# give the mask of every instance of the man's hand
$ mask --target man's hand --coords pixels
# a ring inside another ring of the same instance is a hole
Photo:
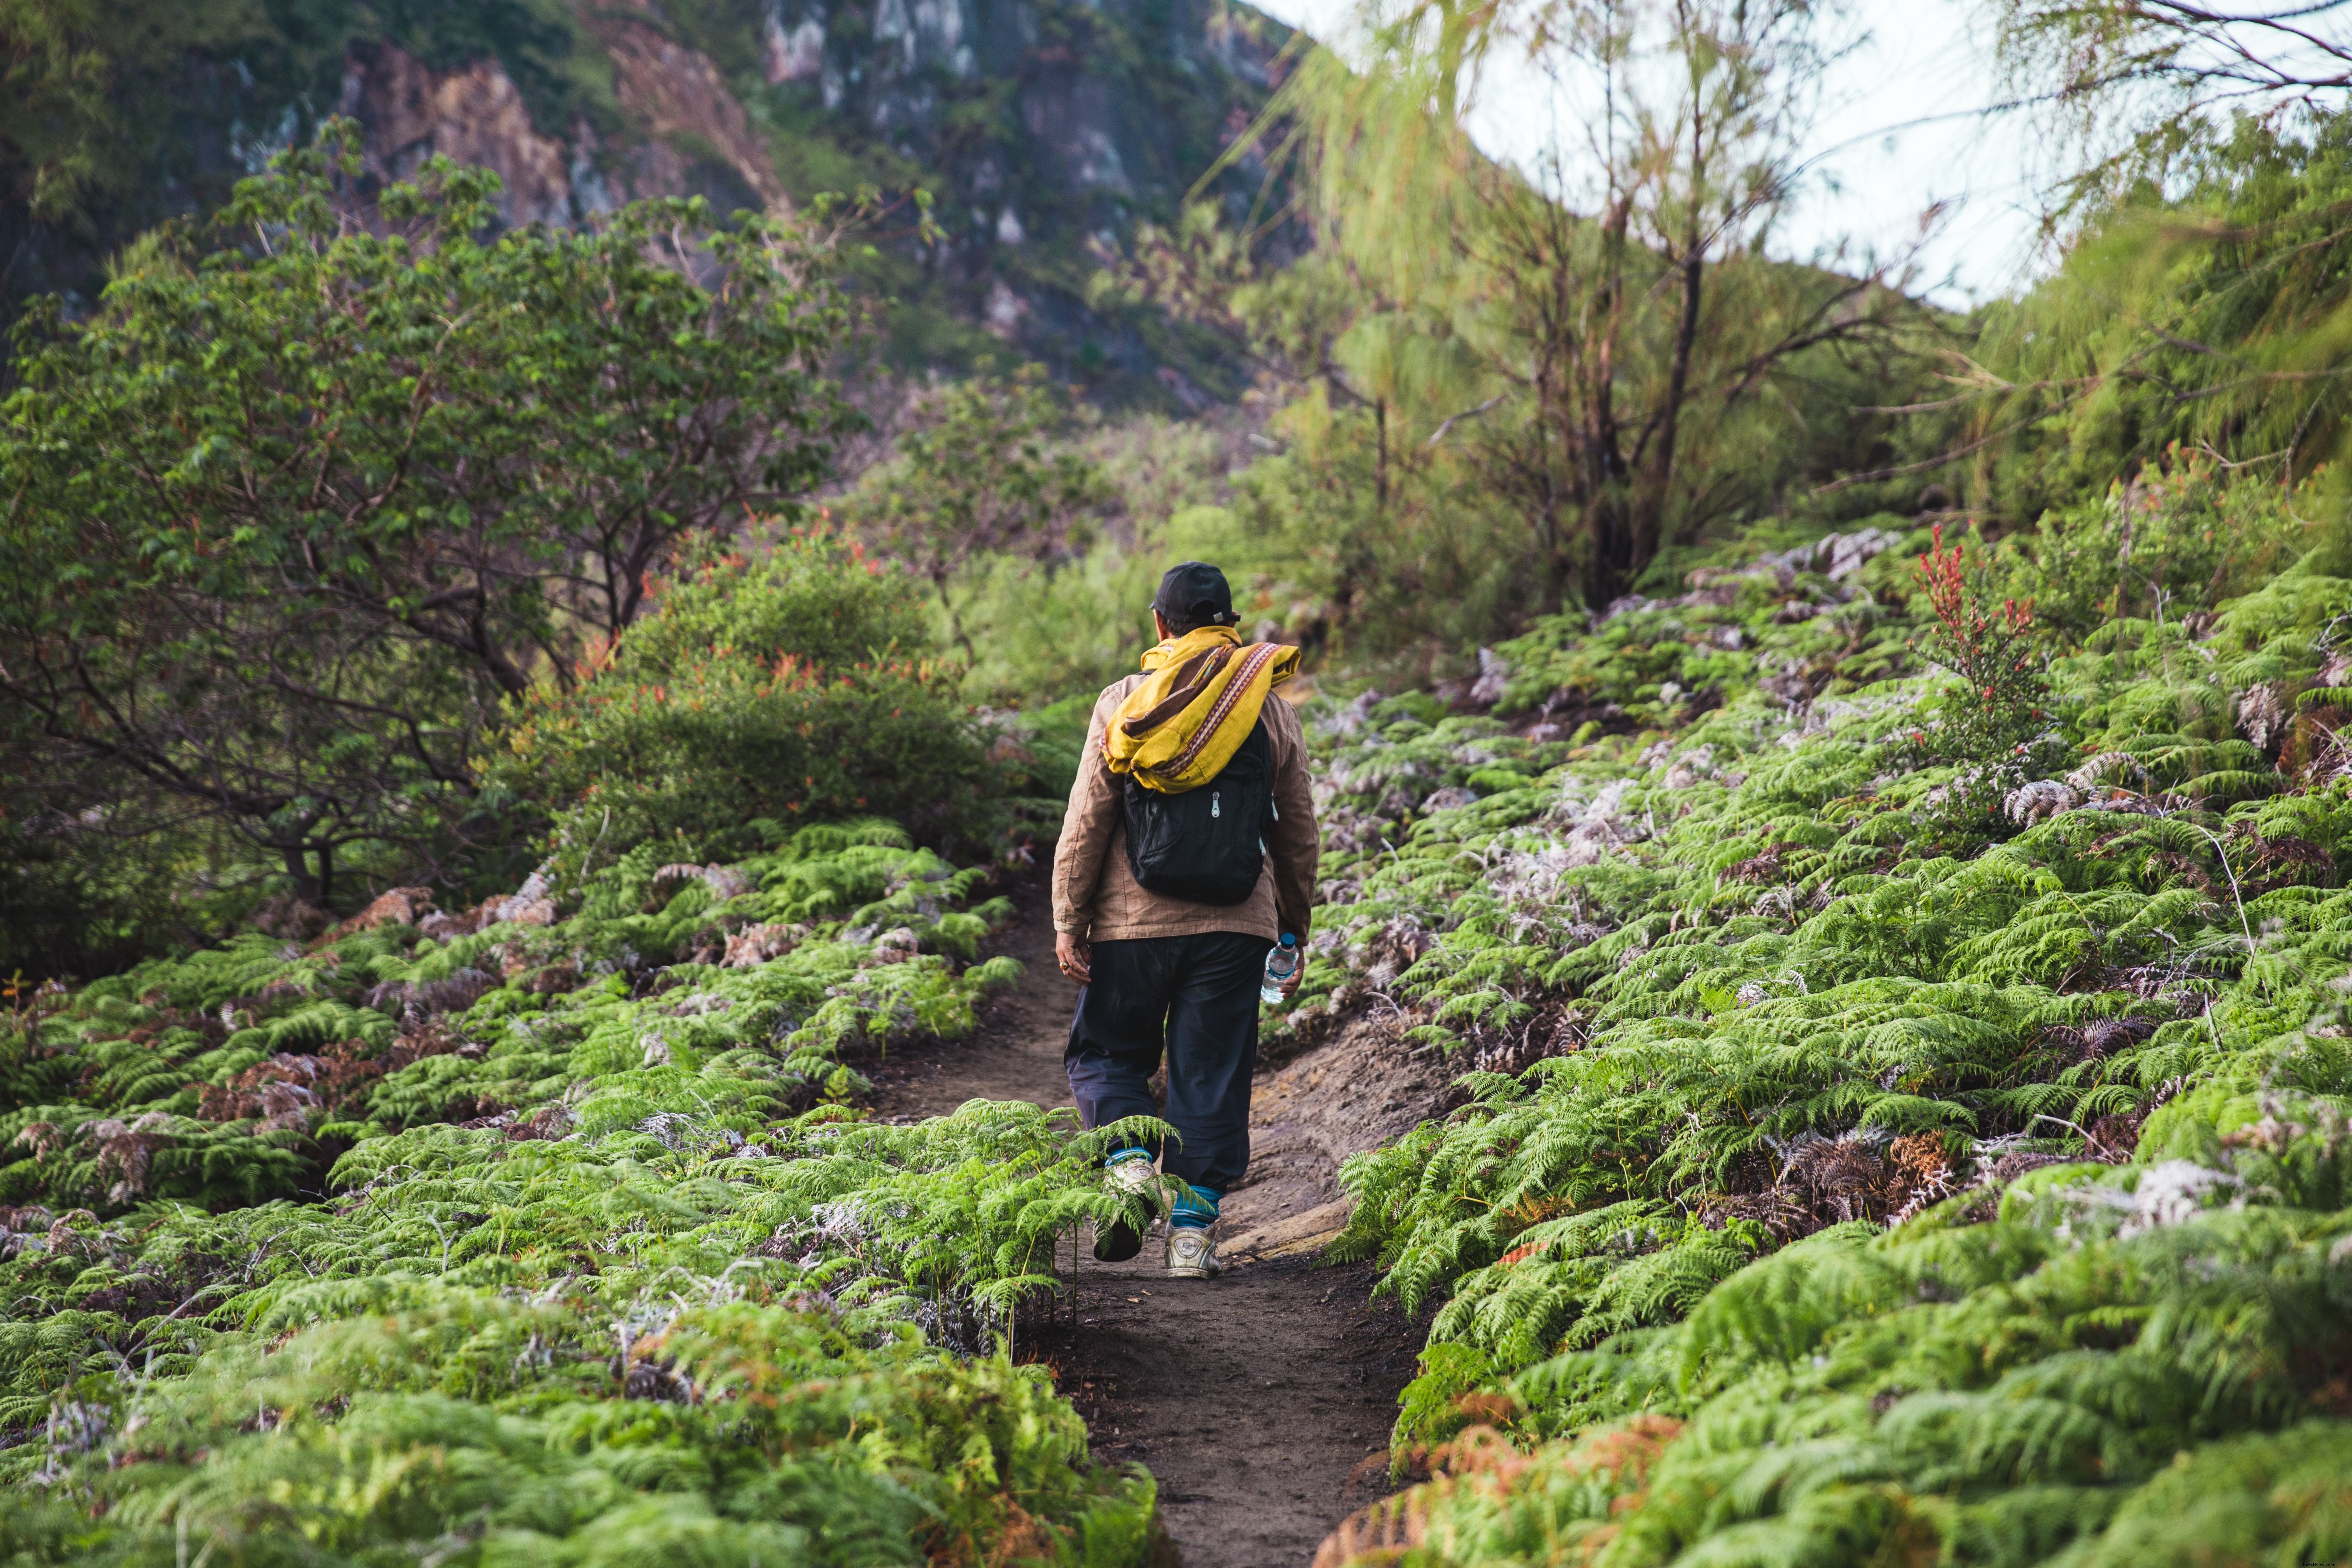
[[[1279,984],[1280,994],[1286,1004],[1294,997],[1303,981],[1306,965],[1307,953],[1304,945],[1296,945],[1292,950],[1296,962],[1291,973]],[[1277,952],[1281,951],[1278,947],[1273,952]]]
[[[1057,965],[1063,973],[1077,984],[1084,985],[1090,982],[1090,948],[1087,942],[1068,932],[1056,932],[1055,955]]]

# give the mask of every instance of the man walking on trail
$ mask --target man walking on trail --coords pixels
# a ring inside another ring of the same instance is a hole
[[[1142,658],[1142,672],[1112,684],[1098,698],[1055,857],[1052,890],[1058,966],[1081,987],[1065,1057],[1068,1079],[1086,1127],[1158,1113],[1149,1083],[1166,1051],[1166,1120],[1179,1134],[1164,1151],[1135,1145],[1112,1152],[1107,1180],[1135,1218],[1097,1234],[1096,1257],[1119,1262],[1141,1251],[1154,1157],[1184,1184],[1171,1213],[1166,1267],[1172,1277],[1208,1279],[1222,1271],[1210,1237],[1221,1197],[1240,1183],[1249,1156],[1248,1118],[1260,1000],[1269,951],[1286,935],[1305,948],[1318,846],[1299,718],[1273,689],[1297,673],[1298,649],[1242,641],[1225,576],[1215,566],[1188,561],[1165,574],[1150,608],[1160,641]],[[1296,991],[1296,969],[1281,989]]]

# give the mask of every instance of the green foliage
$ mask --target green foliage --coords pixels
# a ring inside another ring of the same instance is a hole
[[[1003,904],[963,908],[982,879],[910,846],[898,826],[874,821],[787,830],[761,823],[773,847],[728,867],[666,866],[658,845],[641,846],[589,877],[575,917],[554,922],[544,879],[466,916],[427,913],[429,903],[403,903],[374,929],[336,933],[308,949],[256,932],[178,959],[152,961],[82,992],[70,1007],[24,1014],[6,1038],[6,1160],[0,1179],[7,1202],[108,1211],[162,1196],[216,1208],[316,1187],[341,1150],[390,1130],[471,1118],[510,1125],[560,1101],[557,1125],[618,1118],[658,1080],[750,1121],[856,1091],[841,1050],[969,1029],[971,996],[1003,974],[986,966],[958,973]]]
[[[919,17],[903,33],[878,13],[759,0],[680,0],[663,8],[667,29],[711,58],[768,153],[782,187],[793,193],[877,187],[899,201],[925,192],[936,226],[894,226],[896,236],[848,259],[848,274],[873,305],[881,357],[899,373],[967,374],[1003,357],[1008,336],[1108,406],[1175,413],[1197,408],[1200,393],[1230,399],[1246,384],[1246,371],[1228,345],[1154,311],[1087,309],[1087,277],[1139,221],[1171,221],[1180,198],[1265,100],[1265,70],[1287,30],[1256,10],[1220,3],[1196,7],[1046,0],[1013,25],[1011,15],[983,5],[947,31]],[[1027,115],[1027,94],[1047,80],[1079,104],[1088,151]],[[797,37],[816,68],[772,79],[778,38]],[[1221,180],[1240,210],[1257,194],[1262,174]],[[1165,365],[1186,379],[1154,374]]]
[[[1147,509],[1129,484],[1129,518],[1136,537],[1127,544],[1106,539],[1078,558],[1039,562],[1007,553],[975,560],[966,576],[967,620],[987,630],[975,640],[968,688],[990,699],[1033,704],[1094,693],[1137,668],[1139,657],[1153,640],[1149,605],[1165,567],[1188,558],[1218,562],[1234,584],[1237,607],[1244,616],[1266,616],[1255,627],[1280,626],[1293,607],[1276,601],[1265,583],[1286,567],[1281,545],[1254,535],[1241,517],[1224,507],[1194,503],[1164,515]],[[1147,483],[1160,477],[1147,469],[1135,482]]]
[[[305,103],[332,103],[349,46],[366,34],[363,13],[346,0],[260,0],[257,4],[191,5],[163,0],[16,0],[0,10],[0,226],[9,229],[15,262],[0,279],[0,322],[12,322],[27,298],[49,291],[94,299],[106,280],[111,253],[134,243],[142,231],[177,214],[219,206],[257,141],[310,132]],[[220,140],[209,156],[190,133],[199,121],[216,128]]]
[[[757,846],[761,824],[884,812],[909,822],[932,842],[974,842],[988,832],[994,809],[983,786],[992,775],[980,738],[956,697],[956,673],[929,660],[913,589],[900,570],[866,556],[862,547],[822,531],[751,542],[759,555],[714,554],[656,597],[656,610],[566,689],[535,689],[509,709],[505,750],[488,774],[514,797],[536,803],[556,824],[559,866],[581,873],[620,846],[658,844],[672,860],[739,855]]]
[[[1645,1563],[1759,1552],[1823,1562],[1860,1562],[1906,1545],[1979,1563],[2258,1560],[2324,1561],[2343,1549],[2341,1489],[2319,1479],[2339,1471],[2352,1437],[2337,1386],[2315,1386],[2311,1374],[2340,1366],[2347,1274],[2328,1255],[2345,1233],[2344,1215],[2299,1207],[2298,1198],[2341,1205],[2341,1123],[2287,1132],[2274,1155],[2251,1145],[2216,1168],[2168,1162],[2112,1173],[2075,1166],[2005,1202],[1997,1220],[1953,1224],[1959,1199],[1881,1237],[1827,1233],[1731,1276],[1681,1326],[1553,1359],[1512,1384],[1546,1429],[1585,1430],[1581,1439],[1543,1445],[1493,1486],[1432,1488],[1418,1530],[1432,1564],[1537,1561],[1613,1521],[1606,1560]],[[2247,1206],[2224,1200],[2283,1157],[2328,1179]],[[1650,1444],[1642,1473],[1595,1476],[1598,1460],[1638,1435]]]
[[[662,866],[657,845],[638,845],[573,889],[583,912],[551,923],[544,879],[470,917],[403,911],[305,948],[257,935],[86,988],[17,999],[0,1043],[5,1242],[0,1254],[0,1429],[8,1430],[6,1536],[26,1561],[171,1561],[192,1549],[257,1562],[306,1552],[360,1561],[463,1539],[493,1554],[620,1563],[671,1554],[859,1564],[986,1558],[1008,1542],[1038,1561],[1139,1564],[1148,1552],[1152,1484],[1092,1466],[1082,1423],[1034,1369],[1010,1365],[1005,1342],[1023,1300],[1059,1288],[1056,1252],[1076,1222],[1108,1217],[1096,1162],[1125,1128],[1078,1135],[1064,1114],[983,1103],[915,1127],[863,1124],[844,1103],[861,1085],[844,1055],[970,1030],[973,997],[1012,976],[1006,960],[968,964],[1003,900],[965,908],[983,882],[873,821],[765,831],[772,847],[732,866]]]
[[[964,593],[967,571],[983,557],[1039,557],[1085,548],[1092,536],[1092,514],[1111,498],[1101,471],[1076,449],[1053,440],[1067,420],[1040,365],[1027,364],[1001,379],[984,361],[973,376],[920,397],[893,460],[869,471],[842,504],[845,518],[929,583],[938,598],[950,641],[969,654],[973,648]]]
[[[566,679],[581,642],[617,635],[641,610],[646,583],[690,530],[736,526],[747,507],[784,507],[818,475],[847,416],[821,373],[840,325],[816,245],[796,230],[759,221],[717,232],[698,202],[641,203],[589,229],[483,237],[496,178],[438,162],[379,197],[388,234],[349,221],[338,182],[357,170],[356,127],[341,121],[241,187],[205,246],[171,241],[117,279],[94,314],[69,321],[53,304],[26,338],[0,433],[3,700],[60,764],[96,768],[123,804],[158,796],[279,858],[306,897],[331,899],[336,859],[394,846],[414,868],[487,833],[475,772],[498,701]],[[726,280],[708,289],[692,274],[707,265]]]
[[[625,653],[630,670],[641,678],[675,677],[716,650],[766,665],[788,658],[822,668],[847,668],[927,648],[928,626],[918,584],[904,570],[822,528],[754,531],[720,547],[707,545],[680,561],[676,574],[647,586],[659,610],[630,629]]]
[[[1874,468],[1886,427],[1831,387],[1885,387],[1916,373],[1903,344],[1924,321],[1882,272],[1857,276],[1768,259],[1758,239],[1800,183],[1799,153],[1819,72],[1836,49],[1822,15],[1808,5],[1563,5],[1427,11],[1368,5],[1358,9],[1351,51],[1305,50],[1254,129],[1254,141],[1304,163],[1303,195],[1324,254],[1272,284],[1257,279],[1202,228],[1179,231],[1184,264],[1146,269],[1154,297],[1217,300],[1290,381],[1292,435],[1324,447],[1318,521],[1367,557],[1406,534],[1405,561],[1425,552],[1491,563],[1500,542],[1510,565],[1486,590],[1516,589],[1509,609],[1556,611],[1573,599],[1598,609],[1641,584],[1670,550],[1778,510],[1781,491],[1813,473]],[[1467,131],[1487,60],[1520,54],[1558,84],[1569,117],[1516,168],[1487,160]],[[1340,453],[1352,459],[1346,484],[1331,483]],[[1442,601],[1454,582],[1425,584]],[[1673,62],[1654,75],[1634,61]]]
[[[182,5],[153,0],[72,0],[14,5],[0,12],[0,53],[9,89],[0,100],[0,199],[49,232],[28,237],[18,273],[6,280],[13,306],[21,292],[97,290],[82,270],[167,215],[215,207],[229,196],[233,176],[274,132],[282,144],[315,130],[316,105],[334,102],[350,52],[389,41],[437,71],[461,69],[486,56],[499,60],[521,93],[537,130],[560,135],[583,118],[606,136],[622,128],[608,67],[572,13],[553,0],[491,0],[459,6],[442,0],[266,0],[241,5]],[[207,156],[196,143],[208,132],[232,145],[233,157]]]
[[[2002,595],[2031,605],[2036,621],[2069,642],[2080,642],[2109,619],[2123,616],[2178,622],[2193,616],[2210,616],[2222,603],[2256,590],[2322,541],[2313,521],[2322,499],[2308,482],[2291,493],[2271,485],[2230,484],[2210,459],[2175,447],[2163,466],[2149,465],[2130,484],[2116,483],[2104,497],[2045,514],[2033,530],[2002,538],[1994,555]]]
[[[2003,790],[1964,805],[1971,771],[1917,744],[1951,693],[1922,664],[1932,600],[1900,601],[1902,552],[1832,579],[1806,572],[1835,542],[1708,576],[1683,600],[1540,625],[1488,671],[1516,729],[1419,697],[1318,709],[1327,879],[1296,1031],[1390,1017],[1405,1045],[1446,1051],[1465,1071],[1462,1108],[1344,1169],[1356,1206],[1336,1256],[1376,1258],[1402,1305],[1434,1311],[1421,1378],[1405,1392],[1399,1437],[1440,1444],[1437,1480],[1350,1526],[1343,1541],[1428,1564],[1747,1559],[1875,1563],[1898,1551],[2008,1563],[2137,1552],[2191,1474],[2215,1489],[2164,1546],[2185,1561],[2336,1546],[2341,1510],[2272,1433],[2332,1456],[2346,1443],[2344,1302],[2352,1300],[2352,1069],[2342,976],[2352,953],[2352,803],[2333,743],[2331,618],[2352,608],[2352,583],[2307,560],[2193,621],[2109,617],[2084,645],[2059,645],[2043,678],[2073,731],[2062,758],[2030,746]],[[2257,510],[2263,497],[2215,495],[2214,509]]]
[[[2074,505],[2145,466],[2178,466],[2168,453],[2208,449],[2295,486],[2342,455],[2345,398],[2336,377],[2313,372],[2337,361],[2347,323],[2344,275],[2348,122],[2338,114],[2295,121],[2217,116],[2210,124],[2194,117],[2168,128],[2165,150],[2174,163],[2158,181],[2097,193],[2057,275],[2022,298],[1989,311],[1977,355],[1998,376],[1985,398],[1969,400],[1975,434],[1999,434],[1979,458],[1978,489],[2017,520]],[[2019,10],[2096,12],[2104,6],[2019,6]]]
[[[1139,417],[1115,422],[1081,417],[1056,422],[1057,434],[1033,433],[1037,442],[1031,480],[1063,473],[1098,504],[1099,517],[1077,517],[1077,535],[1034,534],[1028,548],[970,550],[934,605],[942,635],[950,632],[950,613],[971,637],[965,689],[978,700],[1029,710],[1096,691],[1133,670],[1152,638],[1149,605],[1161,572],[1176,561],[1202,558],[1224,566],[1253,634],[1268,636],[1299,623],[1300,606],[1278,597],[1281,581],[1298,568],[1305,531],[1267,533],[1236,506],[1234,466],[1246,445],[1217,425]],[[851,508],[856,516],[878,495],[885,513],[914,505],[885,493],[906,477],[895,465],[866,481]],[[923,486],[973,485],[989,465],[974,464],[959,470],[941,469]],[[968,512],[995,504],[977,496],[955,502]]]
[[[6,196],[22,203],[38,220],[52,221],[76,208],[98,173],[89,132],[104,121],[107,59],[90,46],[91,16],[88,7],[33,4],[30,0],[14,0],[0,16],[0,60],[5,60],[5,119],[0,119],[0,177],[6,179]]]
[[[1546,578],[1533,570],[1525,522],[1488,484],[1476,461],[1449,445],[1427,445],[1440,414],[1424,421],[1425,410],[1385,414],[1311,387],[1282,410],[1275,427],[1285,447],[1255,462],[1239,477],[1227,526],[1251,557],[1258,596],[1293,639],[1335,665],[1415,685],[1428,679],[1432,658],[1507,634],[1548,605]]]
[[[1921,651],[1951,678],[1923,708],[1934,713],[1911,738],[1923,758],[1960,769],[1945,790],[1948,813],[1964,822],[1998,812],[2004,798],[2030,782],[2063,770],[2068,762],[2044,665],[2047,654],[2036,647],[2034,603],[2010,597],[1993,605],[1982,565],[1970,571],[1963,547],[1943,548],[1941,525],[1935,526],[1928,552],[1919,557],[1913,574],[1931,618]]]
[[[1219,506],[1229,555],[1243,561],[1263,611],[1330,666],[1391,685],[1428,685],[1479,645],[1541,632],[1543,612],[1584,595],[1582,534],[1518,486],[1534,484],[1508,444],[1530,437],[1531,409],[1498,389],[1426,361],[1453,351],[1450,331],[1388,327],[1375,369],[1393,382],[1380,395],[1328,357],[1357,336],[1349,314],[1362,303],[1355,279],[1328,258],[1311,258],[1231,290],[1240,331],[1285,369],[1287,397],[1259,440],[1269,447],[1233,476],[1233,497]],[[1795,410],[1822,396],[1801,437],[1774,427],[1780,414],[1748,407],[1688,434],[1696,495],[1707,510],[1669,531],[1654,565],[1625,586],[1669,594],[1729,541],[1745,550],[1802,464],[1826,474],[1851,460],[1804,444],[1814,437],[1863,439],[1837,399],[1887,395],[1848,366],[1810,365],[1774,409]],[[1882,489],[1859,485],[1789,506],[1803,540],[1817,538],[1827,521],[1909,528],[1878,513]],[[1909,509],[1915,485],[1895,503]]]
[[[54,755],[0,712],[0,973],[47,976],[109,973],[177,942],[195,942],[218,916],[242,917],[253,900],[236,887],[236,847],[206,835],[172,840],[144,830],[153,819],[152,797],[90,804],[103,790],[83,771],[59,768]]]
[[[2340,1364],[2346,1277],[2326,1256],[2344,1232],[2342,1217],[2285,1205],[2237,1209],[2188,1178],[2206,1167],[2158,1164],[2113,1175],[2076,1168],[1988,1223],[1955,1226],[1943,1210],[1874,1239],[1845,1235],[1799,1244],[1725,1280],[1682,1327],[1547,1362],[1513,1386],[1586,1435],[1498,1462],[1494,1449],[1461,1445],[1454,1477],[1416,1499],[1417,1563],[1540,1563],[1580,1543],[1609,1563],[1763,1553],[1817,1562],[1865,1562],[1888,1550],[1937,1551],[1958,1562],[2325,1561],[2344,1549],[2339,1474],[2352,1435],[2337,1396],[2289,1371]]]

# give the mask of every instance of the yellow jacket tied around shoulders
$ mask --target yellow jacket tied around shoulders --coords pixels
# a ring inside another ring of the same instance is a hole
[[[1144,679],[1126,699],[1104,732],[1102,746],[1107,768],[1162,794],[1180,794],[1204,784],[1219,774],[1255,726],[1268,693],[1298,672],[1300,649],[1269,643],[1244,645],[1234,628],[1210,625],[1161,643],[1143,655]]]

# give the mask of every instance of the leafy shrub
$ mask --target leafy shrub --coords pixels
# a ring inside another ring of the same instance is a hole
[[[1283,553],[1221,506],[1186,502],[1187,494],[1215,490],[1202,470],[1206,458],[1175,430],[1150,430],[1116,445],[1106,436],[1103,467],[1120,485],[1130,526],[1124,538],[1108,534],[1076,555],[1058,550],[1039,557],[1008,550],[974,555],[965,565],[957,589],[972,638],[969,687],[980,699],[1033,706],[1096,692],[1134,669],[1152,638],[1149,605],[1161,573],[1175,561],[1200,559],[1220,563],[1233,582],[1247,631],[1262,616],[1296,623],[1291,605],[1276,601],[1264,584],[1281,568]]]
[[[631,627],[625,637],[627,669],[640,678],[676,676],[718,649],[765,665],[790,658],[821,668],[848,668],[926,651],[930,644],[920,584],[904,570],[868,554],[863,545],[823,525],[760,531],[719,544],[706,542],[682,560],[675,575],[648,585],[659,610]]]
[[[2291,492],[2273,483],[2232,481],[2210,459],[2176,446],[2128,484],[2118,481],[2105,496],[2046,512],[2032,530],[2002,539],[1992,556],[2004,595],[2031,603],[2041,624],[2078,643],[2110,619],[2130,617],[2175,623],[2210,614],[2222,603],[2254,590],[2320,542],[2319,531],[2306,517],[2319,507],[2315,485],[2308,482]]]
[[[1910,734],[1917,760],[1958,769],[1938,791],[1937,824],[1964,830],[1998,817],[2003,801],[2030,781],[2064,771],[2071,762],[2044,668],[2047,653],[2035,646],[2034,603],[2007,597],[1996,607],[1990,601],[1989,574],[1980,564],[1971,571],[1960,544],[1944,549],[1940,523],[1933,530],[1929,552],[1918,558],[1913,576],[1931,618],[1919,647],[1932,662],[1955,679],[1943,682],[1919,704],[1920,723]]]
[[[700,201],[646,201],[567,231],[533,225],[490,237],[497,176],[437,160],[380,193],[365,222],[349,209],[360,128],[340,120],[247,182],[210,228],[174,229],[139,247],[93,310],[71,320],[54,299],[31,318],[0,427],[0,488],[10,499],[0,549],[0,697],[19,712],[10,733],[39,736],[44,770],[91,767],[110,776],[91,801],[126,808],[153,795],[175,815],[202,814],[277,860],[301,897],[332,901],[337,867],[391,847],[412,874],[486,829],[476,777],[502,702],[530,691],[545,668],[635,619],[646,582],[692,533],[736,527],[750,508],[791,513],[853,419],[823,369],[845,324],[823,243],[799,226],[756,217],[719,229]]]
[[[556,819],[562,866],[576,872],[615,847],[651,843],[677,860],[740,854],[751,847],[748,822],[813,820],[875,813],[898,816],[936,841],[973,840],[987,829],[991,809],[983,785],[990,776],[982,740],[957,700],[955,674],[926,658],[903,578],[835,535],[816,531],[788,536],[755,563],[732,555],[704,560],[688,581],[657,596],[656,610],[567,690],[534,689],[515,705],[507,749],[491,776],[515,794],[539,802]]]
[[[2325,368],[2334,363],[2344,313],[2348,232],[2339,216],[2352,170],[2352,125],[2331,113],[2292,124],[2255,114],[2209,122],[2217,133],[2179,166],[2182,180],[2107,183],[2054,273],[2022,297],[1988,310],[1977,353],[1992,374],[1986,397],[1966,405],[1970,428],[2005,432],[1978,472],[1996,509],[2023,518],[2105,490],[2115,476],[2178,464],[2181,452],[2210,451],[2222,460],[2296,484],[2342,456],[2347,404]],[[2115,585],[2114,557],[2104,558],[2089,581],[2095,595]]]
[[[1959,689],[1946,694],[1932,745],[1947,760],[1987,765],[2006,762],[2021,745],[2048,728],[2049,683],[2033,647],[2034,601],[2005,598],[1996,611],[1985,601],[1979,584],[1971,584],[1960,545],[1944,550],[1940,523],[1934,528],[1930,552],[1919,559],[1916,576],[1935,621],[1925,642],[1930,656],[1958,679]]]
[[[855,526],[879,538],[932,587],[950,645],[969,657],[975,653],[966,570],[985,560],[1035,560],[1085,547],[1093,535],[1093,515],[1113,498],[1098,466],[1081,452],[1052,439],[1068,421],[1043,365],[1027,364],[1001,378],[984,360],[971,379],[918,395],[895,459],[870,471],[841,503]],[[1016,635],[1029,627],[1014,621]]]

